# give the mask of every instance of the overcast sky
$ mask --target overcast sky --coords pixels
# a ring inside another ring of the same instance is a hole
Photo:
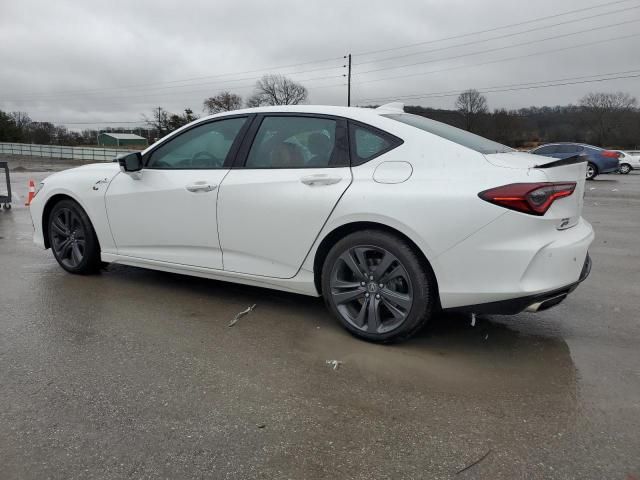
[[[158,105],[177,113],[188,107],[202,115],[202,100],[224,89],[248,97],[257,78],[266,73],[284,73],[309,88],[309,103],[343,105],[346,101],[344,54],[353,53],[353,104],[382,103],[413,94],[424,97],[403,99],[406,104],[451,108],[457,91],[562,79],[566,82],[584,81],[601,74],[640,75],[640,1],[574,0],[538,0],[534,3],[509,0],[320,0],[219,0],[213,1],[137,0],[133,1],[1,0],[0,9],[0,111],[27,111],[32,119],[65,124],[74,129],[98,125],[80,125],[76,122],[139,122],[142,115]],[[575,103],[588,91],[624,91],[640,98],[640,77],[592,83],[487,93],[490,109]]]

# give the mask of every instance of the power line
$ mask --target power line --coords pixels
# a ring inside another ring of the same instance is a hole
[[[240,72],[232,72],[177,80],[120,86],[116,87],[108,87],[92,89],[78,90],[72,90],[52,92],[45,94],[34,94],[28,95],[29,97],[38,96],[63,96],[104,91],[109,90],[118,90],[134,88],[146,88],[155,85],[163,85],[171,83],[177,83],[203,79],[208,78],[216,78],[233,75],[238,75],[251,73],[268,72],[275,70],[318,63],[325,63],[329,61],[335,61],[340,60],[342,64],[333,66],[305,70],[296,72],[287,72],[287,75],[291,75],[316,71],[335,69],[343,67],[342,63],[343,57],[332,57],[334,58],[306,62],[276,67],[267,67],[259,69]],[[257,79],[253,76],[248,78],[224,80],[216,83],[223,83],[231,81],[235,81],[251,79]],[[185,86],[192,86],[193,85],[183,85]]]
[[[427,75],[480,66],[483,66],[508,61],[517,60],[552,53],[590,46],[618,40],[636,37],[640,35],[640,33],[636,33],[627,35],[589,42],[571,46],[537,52],[494,60],[465,65],[461,65],[435,70],[424,72],[418,72],[374,79],[372,79],[355,82],[356,85],[398,79],[402,79],[411,77]]]
[[[515,44],[488,49],[481,51],[467,53],[449,57],[386,67],[358,72],[354,75],[362,75],[375,72],[407,67],[461,58],[513,48],[578,35],[583,33],[636,22],[640,21],[640,19],[633,19],[625,22],[619,22],[578,31]],[[156,94],[140,95],[119,95],[111,97],[98,97],[103,99],[114,98],[122,99],[133,98],[149,98],[161,93]],[[174,88],[182,88],[203,85],[209,85],[209,82],[202,84],[198,84],[182,85],[170,87],[156,87],[154,90]],[[336,76],[323,76],[298,80],[307,82],[332,78],[336,78]],[[184,92],[172,92],[180,94],[191,93],[196,93],[208,90],[214,86],[210,86],[205,90],[195,90]],[[48,97],[33,98],[33,100],[41,100],[61,98],[53,95],[46,96]],[[247,85],[237,85],[232,88],[238,89],[253,88],[253,84]],[[246,80],[244,79],[234,79],[225,81],[232,82]],[[23,101],[26,99],[22,98],[13,101]],[[371,81],[377,81],[382,79],[370,80]],[[367,81],[363,81],[358,83],[364,83]],[[164,92],[164,96],[169,95]],[[432,73],[427,71],[425,74]]]
[[[71,95],[81,93],[85,93],[100,92],[110,90],[119,90],[133,88],[143,88],[174,83],[181,83],[197,80],[217,78],[228,76],[271,71],[308,65],[324,63],[343,59],[340,57],[333,57],[323,59],[284,65],[260,68],[259,69],[231,72],[173,80],[141,84],[136,84],[113,87],[79,90],[71,90],[47,93],[48,94],[33,94],[28,96],[44,97],[49,98],[60,95]],[[547,19],[595,9],[617,4],[630,2],[632,0],[617,0],[619,1],[609,2],[592,6],[534,19],[484,30],[413,44],[400,46],[387,49],[369,51],[360,53],[357,55],[367,55],[372,53],[376,53],[396,50],[416,46],[439,42],[452,39],[461,38],[541,21]],[[292,72],[288,74],[305,73],[315,71],[325,70],[338,67],[322,67],[301,72]],[[221,83],[240,80],[241,79],[232,79],[225,81],[221,81]]]
[[[354,75],[360,75],[388,70],[408,67],[443,61],[451,60],[461,58],[487,53],[509,49],[557,39],[578,35],[583,33],[590,32],[632,23],[640,22],[640,18],[617,23],[613,24],[609,24],[559,35],[504,46],[496,47],[490,49],[462,54],[454,56],[438,59],[434,59],[380,68],[359,72],[355,71]]]
[[[482,93],[492,93],[516,90],[540,88],[588,83],[628,78],[633,78],[640,77],[640,69],[635,69],[619,72],[613,72],[594,75],[589,75],[573,77],[566,77],[557,79],[532,82],[519,83],[477,88]],[[438,92],[422,93],[392,97],[374,98],[362,99],[358,103],[411,99],[438,98],[458,95],[464,91],[459,89]],[[598,77],[609,77],[607,78],[596,78]]]
[[[106,96],[82,97],[78,100],[120,100],[125,101],[131,99],[135,99],[154,98],[166,101],[168,97],[184,96],[186,95],[211,92],[211,88],[201,88],[199,89],[184,91],[160,92],[145,94],[143,93],[131,95],[112,95]],[[27,100],[20,100],[19,103],[23,104],[26,103],[45,103],[55,101],[55,99],[31,99]],[[326,85],[320,85],[314,86],[314,90],[344,86],[344,82],[339,83],[334,83]],[[305,82],[313,80],[328,79],[337,79],[342,78],[342,75],[333,75],[335,76],[320,77],[312,79],[300,80]],[[234,90],[239,90],[247,88],[255,88],[255,84],[245,84],[247,85],[234,86]],[[133,104],[127,103],[128,107]],[[200,103],[202,99],[197,100]],[[19,100],[14,100],[16,103]]]
[[[518,26],[534,23],[553,18],[596,9],[612,5],[623,3],[627,3],[633,0],[617,0],[619,1],[608,2],[578,9],[568,11],[561,13],[540,17],[533,19],[483,30],[477,31],[426,41],[394,47],[355,53],[354,56],[362,56],[374,53],[381,53],[435,43],[487,33]]]
[[[613,14],[640,8],[640,4],[631,7],[597,14],[577,19],[569,20],[553,24],[540,26],[526,30],[505,34],[484,39],[471,41],[443,47],[387,57],[379,59],[375,59],[362,62],[355,63],[354,66],[383,62],[389,60],[393,60],[440,51],[443,51],[466,46],[479,44],[501,39],[508,38],[546,29],[569,24]]]
[[[27,96],[14,99],[14,101],[29,99],[39,100],[40,99],[47,100],[45,99],[65,98],[71,96],[83,95],[87,94],[92,95],[100,95],[103,91],[120,90],[128,87],[107,87],[109,88],[88,90],[58,94],[53,93]],[[161,90],[208,85],[212,88],[225,83],[253,80],[258,80],[257,76],[248,77],[224,80],[213,82],[192,83],[183,85],[164,86],[145,88],[145,90]],[[288,75],[297,75],[321,70],[342,69],[344,65],[335,65],[333,66],[288,73]],[[312,81],[329,78],[334,78],[337,76],[324,76],[305,79],[301,79],[298,81]],[[231,86],[233,89],[255,87],[255,82],[249,85],[235,86]]]

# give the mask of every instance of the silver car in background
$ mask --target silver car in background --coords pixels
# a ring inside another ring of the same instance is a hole
[[[618,151],[620,154],[619,161],[620,165],[619,169],[619,173],[623,174],[627,174],[634,170],[640,170],[640,150],[630,150],[626,151]]]

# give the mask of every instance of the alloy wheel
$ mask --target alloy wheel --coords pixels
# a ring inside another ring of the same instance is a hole
[[[390,332],[404,323],[410,312],[414,298],[410,277],[406,269],[395,255],[380,247],[363,245],[350,248],[339,256],[332,269],[330,280],[330,290],[331,296],[340,315],[350,324],[357,329],[372,334],[380,334]]]
[[[587,179],[590,179],[594,177],[595,175],[595,168],[593,165],[589,164],[587,167],[586,176]]]
[[[77,213],[68,208],[63,208],[56,211],[54,217],[51,221],[51,245],[60,263],[69,268],[77,268],[85,257],[86,237],[85,230]]]

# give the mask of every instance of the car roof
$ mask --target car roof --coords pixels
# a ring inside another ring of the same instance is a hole
[[[412,135],[423,135],[424,132],[409,125],[385,117],[384,114],[396,114],[405,113],[403,103],[392,103],[383,105],[377,108],[352,107],[321,105],[285,105],[248,108],[217,113],[200,118],[174,131],[146,149],[143,154],[155,148],[158,143],[163,142],[179,134],[184,130],[211,120],[234,116],[267,113],[297,113],[336,116],[358,121],[384,130],[391,134],[400,136],[403,140]]]
[[[217,118],[230,115],[255,114],[264,113],[299,113],[329,115],[344,117],[356,120],[378,119],[382,114],[397,113],[404,113],[404,105],[400,103],[392,103],[376,108],[354,107],[323,105],[288,105],[268,106],[242,109],[219,113],[202,118],[199,120],[207,120],[211,118]]]

